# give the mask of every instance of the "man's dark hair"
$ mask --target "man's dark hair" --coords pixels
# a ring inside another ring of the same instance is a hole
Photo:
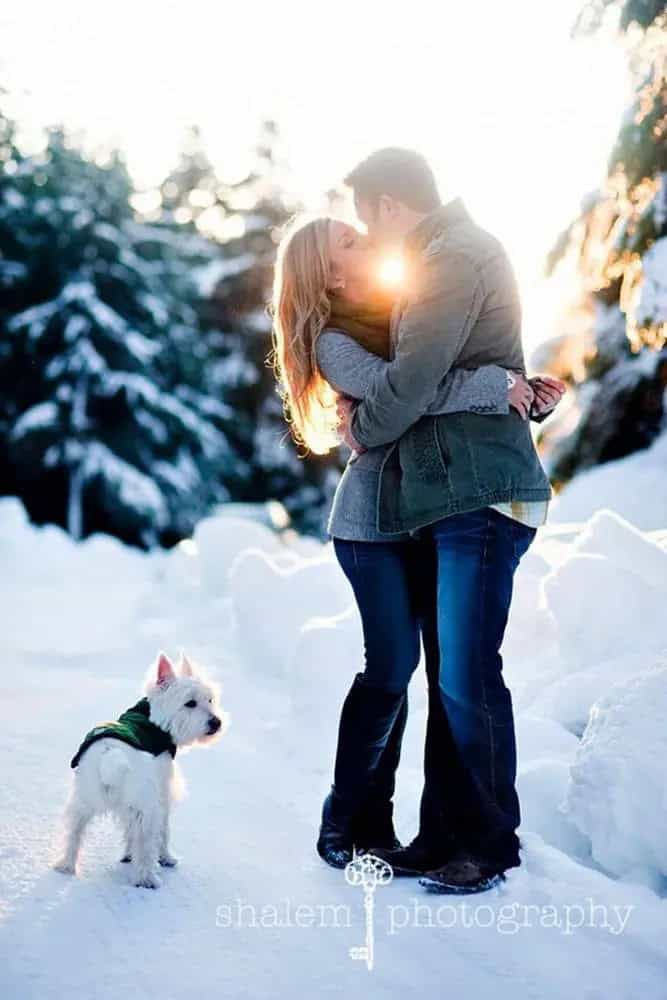
[[[389,147],[374,152],[354,168],[344,179],[344,183],[352,188],[356,197],[370,203],[375,211],[380,197],[386,195],[400,201],[414,211],[423,212],[431,212],[440,206],[441,202],[434,174],[426,160],[421,154],[408,149]]]

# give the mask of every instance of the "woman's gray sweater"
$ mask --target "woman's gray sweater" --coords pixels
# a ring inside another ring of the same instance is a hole
[[[336,489],[327,528],[332,537],[356,541],[386,541],[411,537],[407,534],[388,535],[377,530],[376,515],[380,468],[389,444],[358,453],[352,453]],[[490,414],[508,414],[509,408],[506,369],[495,365],[487,365],[473,370],[451,369],[440,384],[436,396],[426,412],[430,414],[450,413],[465,411]],[[325,329],[317,339],[316,354],[321,373],[334,389],[354,399],[363,399],[376,373],[388,363],[367,351],[349,335],[335,329]]]

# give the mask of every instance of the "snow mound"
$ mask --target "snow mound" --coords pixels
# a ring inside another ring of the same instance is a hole
[[[243,660],[251,669],[274,679],[284,675],[292,659],[302,627],[312,618],[336,616],[346,610],[352,602],[351,589],[332,557],[333,551],[330,545],[319,558],[301,558],[295,554],[282,560],[264,550],[252,548],[242,551],[229,570],[229,583],[240,640],[240,653]]]
[[[10,649],[31,654],[40,654],[57,650],[62,654],[75,656],[110,650],[126,650],[132,641],[132,629],[137,607],[152,587],[153,559],[136,549],[129,548],[108,535],[93,535],[78,545],[61,529],[53,525],[37,528],[29,522],[20,503],[13,498],[0,500],[0,558],[3,568],[0,594],[3,610],[3,640]]]
[[[529,714],[525,714],[516,719],[516,735],[518,760],[521,765],[525,761],[535,761],[542,758],[553,759],[561,759],[567,762],[571,761],[579,744],[577,738],[564,727],[553,719],[539,717]]]
[[[604,509],[597,512],[590,520],[574,543],[574,550],[579,553],[603,553],[613,560],[616,566],[638,576],[648,585],[663,589],[667,583],[667,553],[655,542],[646,536],[633,525],[612,511]]]
[[[663,432],[649,448],[632,454],[622,459],[602,464],[578,474],[554,500],[550,512],[550,520],[554,522],[581,522],[590,518],[602,506],[609,507],[644,531],[649,531],[664,528],[667,523],[667,477],[664,472],[667,465],[667,432]]]
[[[609,873],[659,888],[667,876],[667,794],[665,788],[665,761],[667,757],[667,657],[662,657],[653,667],[616,686],[593,706],[588,724],[571,771],[564,812],[590,840],[593,858]]]
[[[530,711],[556,721],[571,734],[581,738],[587,724],[591,706],[616,683],[625,681],[645,669],[647,653],[643,651],[639,653],[604,659],[599,663],[571,673],[558,674],[548,680],[530,703]],[[568,667],[561,662],[562,671]]]
[[[547,605],[555,620],[563,653],[574,670],[620,654],[636,652],[638,646],[653,649],[663,632],[664,601],[667,584],[667,553],[617,514],[605,510],[596,513],[572,546],[569,555],[544,578],[543,587]]]
[[[227,590],[229,570],[234,561],[243,551],[253,548],[269,553],[279,553],[282,545],[276,533],[264,525],[253,520],[219,514],[204,519],[199,522],[195,530],[193,540],[195,548],[192,550],[200,568],[202,584],[210,594],[219,594]]]
[[[519,795],[522,819],[520,833],[523,828],[540,835],[544,840],[572,857],[585,859],[591,855],[588,840],[561,808],[568,785],[570,770],[566,762],[560,760],[540,759],[520,769],[517,778],[517,790]]]

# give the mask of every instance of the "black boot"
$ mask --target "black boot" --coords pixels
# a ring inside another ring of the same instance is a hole
[[[355,825],[371,788],[376,772],[398,716],[405,701],[405,692],[396,693],[368,686],[364,681],[362,674],[357,674],[344,702],[340,717],[333,786],[324,803],[317,850],[321,858],[334,867],[343,868],[352,859],[357,833]]]
[[[382,848],[388,850],[397,850],[402,846],[396,835],[393,822],[393,803],[384,801],[369,804],[355,822],[353,826],[353,838],[357,853],[366,853],[373,847]]]
[[[352,829],[352,820],[348,814],[344,803],[340,801],[333,788],[324,801],[319,835],[316,847],[320,857],[332,867],[344,869],[353,858],[354,846],[354,839]]]
[[[372,778],[368,794],[355,821],[353,833],[357,852],[362,853],[373,847],[395,850],[402,847],[396,835],[393,822],[393,801],[396,773],[399,763],[403,736],[408,716],[408,698],[406,693],[403,703],[396,717],[385,748]]]

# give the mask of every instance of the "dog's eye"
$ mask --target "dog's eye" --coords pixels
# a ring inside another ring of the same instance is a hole
[[[190,699],[190,700],[186,702],[184,707],[193,708],[195,708],[197,704],[196,700],[192,699]]]

